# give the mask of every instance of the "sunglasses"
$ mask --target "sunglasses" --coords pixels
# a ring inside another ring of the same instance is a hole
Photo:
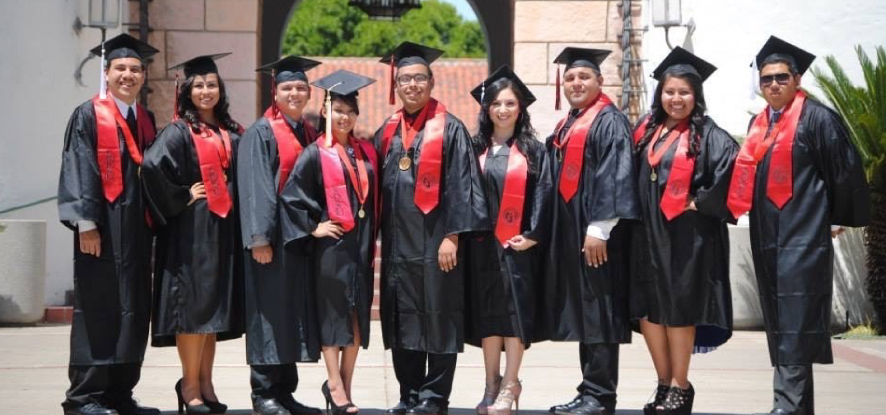
[[[759,80],[761,86],[764,87],[770,85],[774,81],[781,85],[786,85],[791,78],[791,74],[787,73],[780,73],[772,75],[761,76]]]

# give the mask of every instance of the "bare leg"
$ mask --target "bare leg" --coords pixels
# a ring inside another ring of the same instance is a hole
[[[208,334],[206,338],[202,352],[200,372],[200,383],[202,396],[206,399],[217,402],[218,399],[215,393],[212,377],[216,347],[216,334]]]
[[[683,389],[689,388],[688,374],[691,355],[694,346],[695,334],[696,330],[693,325],[688,327],[667,327],[667,336],[671,373],[671,386],[677,386]]]
[[[672,377],[669,354],[668,334],[665,327],[660,325],[648,322],[649,321],[643,318],[640,322],[641,330],[650,353],[657,376],[659,384],[665,385],[669,385]]]
[[[484,363],[486,376],[485,380],[487,385],[491,385],[498,382],[500,376],[500,367],[501,353],[504,342],[504,338],[495,336],[482,339],[482,346],[484,358]]]
[[[183,375],[182,386],[182,394],[185,402],[190,405],[197,405],[202,404],[200,377],[201,375],[201,365],[202,355],[206,338],[206,334],[176,334],[176,341],[177,349],[182,365],[182,371]]]
[[[506,352],[506,366],[502,383],[504,385],[517,382],[519,381],[519,372],[525,347],[524,346],[521,339],[516,337],[509,337],[504,339],[504,343]]]
[[[350,346],[344,347],[341,354],[340,373],[344,388],[347,396],[349,400],[353,400],[351,395],[353,378],[357,358],[361,343],[361,336],[359,322],[355,313],[353,319],[353,323],[354,343]]]

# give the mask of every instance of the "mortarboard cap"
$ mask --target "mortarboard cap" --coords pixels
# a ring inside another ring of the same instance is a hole
[[[610,50],[581,48],[573,47],[567,47],[554,59],[554,63],[562,64],[566,65],[564,70],[568,70],[574,67],[589,67],[599,71],[602,63],[611,52]]]
[[[218,74],[218,68],[215,61],[232,53],[230,51],[225,53],[221,53],[199,56],[178,64],[167,69],[172,70],[182,68],[186,79],[194,75],[204,75],[210,73],[214,73]]]
[[[527,107],[537,100],[536,98],[529,89],[515,73],[511,69],[509,66],[505,65],[500,67],[495,71],[485,80],[479,85],[474,88],[471,93],[475,100],[482,105],[486,89],[492,84],[500,79],[505,78],[510,80],[519,91],[526,103]]]
[[[815,59],[814,55],[796,46],[774,36],[771,36],[760,50],[756,56],[756,64],[758,69],[762,69],[762,64],[765,59],[774,54],[781,54],[786,55],[794,59],[795,67],[799,74],[805,73]]]
[[[666,71],[673,68],[678,71],[685,72],[694,73],[699,76],[702,81],[705,81],[717,68],[711,64],[688,51],[678,46],[667,55],[653,72],[652,77],[657,80],[661,81]]]
[[[125,33],[105,41],[104,44],[106,63],[115,59],[131,57],[143,60],[148,58],[159,52],[159,50],[146,43],[139,40]],[[100,58],[102,54],[102,44],[98,45],[89,51]]]
[[[360,89],[370,85],[377,80],[370,78],[342,69],[339,70],[313,82],[312,85],[322,89],[335,95],[347,96],[348,95],[356,95]]]
[[[267,64],[255,70],[274,74],[276,82],[280,83],[299,80],[307,82],[307,77],[305,72],[321,64],[321,62],[309,59],[291,55],[282,58],[274,62]]]

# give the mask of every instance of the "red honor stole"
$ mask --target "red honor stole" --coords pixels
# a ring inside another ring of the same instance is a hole
[[[369,182],[368,175],[364,161],[364,157],[368,158],[371,165],[375,168],[376,161],[370,143],[364,141],[358,142],[353,136],[349,136],[349,141],[354,151],[357,167],[355,172],[344,147],[336,141],[328,142],[324,139],[326,134],[322,134],[317,147],[320,154],[322,174],[329,218],[342,226],[345,231],[349,231],[355,227],[354,215],[351,208],[344,177],[342,165],[345,167],[360,204],[358,214],[359,218],[365,217],[364,204],[369,192]]]
[[[412,147],[413,141],[418,132],[424,127],[425,131],[420,154],[421,159],[418,165],[417,180],[414,197],[415,205],[426,215],[439,204],[439,189],[441,174],[446,109],[444,105],[432,98],[412,124],[408,123],[403,115],[402,109],[394,114],[388,121],[383,132],[383,157],[386,157],[390,142],[398,126],[400,126],[402,145],[405,152]],[[433,114],[431,118],[427,119],[429,114]]]
[[[126,121],[120,113],[115,101],[109,93],[107,98],[101,99],[96,95],[92,100],[96,120],[97,142],[97,160],[105,197],[108,202],[114,202],[123,191],[122,156],[119,143],[118,126],[122,130],[129,155],[136,164],[140,166],[143,159],[139,144],[143,146],[153,141],[156,134],[148,113],[142,106],[136,104],[139,143],[137,144],[130,130]]]
[[[659,125],[653,134],[653,138],[647,145],[647,160],[654,173],[655,169],[660,163],[663,156],[676,140],[678,143],[664,192],[661,198],[660,207],[668,222],[683,213],[687,205],[688,194],[695,165],[695,159],[688,156],[690,137],[688,120],[684,120],[679,123],[668,133],[664,143],[660,146],[658,151],[654,150],[656,144],[660,139],[661,131],[664,125]],[[634,141],[636,145],[646,133],[649,120],[648,116],[641,125],[634,133]]]
[[[563,141],[559,141],[559,133],[566,120],[565,118],[559,122],[555,130],[553,144],[560,152],[566,146],[559,186],[559,190],[564,200],[568,203],[577,191],[579,179],[582,171],[584,150],[588,132],[596,117],[603,108],[612,103],[609,97],[601,92],[592,104],[581,113],[567,132]]]
[[[210,211],[220,217],[225,218],[232,209],[232,201],[227,188],[227,179],[224,170],[229,167],[232,156],[230,136],[224,128],[220,129],[220,137],[209,129],[204,129],[199,133],[194,132],[189,123],[186,127],[191,131],[191,135],[197,154],[201,173],[201,177],[205,187],[207,202]]]
[[[773,127],[770,134],[766,135],[770,119],[770,110],[768,106],[756,118],[736,160],[727,198],[727,206],[736,219],[751,209],[757,164],[761,161],[769,149],[774,145],[767,180],[767,196],[779,210],[791,199],[793,186],[792,153],[796,131],[806,98],[806,93],[798,91],[792,102],[787,105],[783,114]]]
[[[270,125],[278,148],[279,164],[279,174],[278,193],[281,193],[298,157],[304,149],[291,128],[281,113],[272,106],[265,111],[263,116],[267,119]],[[305,130],[309,143],[311,140],[309,130],[306,124]]]
[[[509,239],[521,233],[521,224],[522,220],[528,169],[528,163],[526,157],[519,150],[516,145],[511,145],[509,150],[507,170],[505,178],[502,199],[499,209],[495,230],[495,236],[503,247],[507,248]],[[489,148],[479,158],[481,169],[485,170],[485,163]]]

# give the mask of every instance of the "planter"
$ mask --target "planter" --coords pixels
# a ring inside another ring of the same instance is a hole
[[[44,313],[44,296],[46,272],[46,222],[41,220],[0,220],[0,324],[27,324],[41,321]]]

